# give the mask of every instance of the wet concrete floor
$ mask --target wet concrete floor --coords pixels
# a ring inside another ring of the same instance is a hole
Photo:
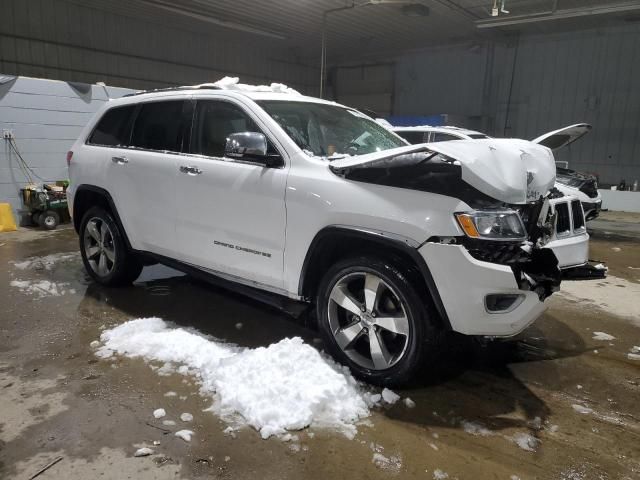
[[[51,265],[39,264],[22,270],[12,263],[31,257],[78,251],[76,233],[68,228],[49,233],[28,230],[0,237],[0,479],[27,479],[54,460],[62,458],[37,478],[87,479],[92,478],[238,478],[346,478],[573,479],[640,479],[640,362],[628,356],[633,346],[640,346],[640,297],[635,319],[617,317],[590,303],[558,295],[550,299],[547,313],[515,340],[483,346],[454,337],[445,359],[425,369],[416,386],[397,392],[416,401],[415,409],[401,403],[373,411],[354,439],[326,430],[311,428],[299,432],[296,445],[274,438],[262,440],[256,431],[246,427],[232,436],[224,432],[227,424],[208,411],[212,399],[200,397],[194,380],[180,375],[158,376],[142,361],[123,358],[111,363],[97,359],[89,345],[105,329],[134,318],[156,316],[247,347],[265,346],[286,337],[298,336],[316,345],[314,332],[292,318],[226,290],[215,288],[187,277],[159,278],[167,271],[153,266],[132,288],[108,289],[92,284],[85,275],[77,254]],[[592,239],[591,257],[608,263],[612,275],[640,284],[640,242],[630,237],[618,238],[596,232]],[[192,443],[186,443],[171,434],[178,427],[164,427],[150,412],[162,406],[173,419],[181,412],[194,413]],[[10,286],[11,280],[55,281],[59,295],[33,290]],[[157,454],[136,459],[133,454],[139,446],[152,446]],[[596,330],[616,337],[609,341],[592,339]],[[173,397],[163,396],[168,390],[178,393]]]

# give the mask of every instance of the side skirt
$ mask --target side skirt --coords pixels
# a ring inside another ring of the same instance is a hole
[[[262,289],[253,287],[233,280],[230,276],[217,272],[203,269],[196,266],[167,257],[147,252],[136,251],[136,253],[144,257],[152,259],[157,262],[180,271],[207,283],[241,294],[261,303],[271,306],[297,319],[310,308],[310,303],[290,298],[282,294],[266,291]]]

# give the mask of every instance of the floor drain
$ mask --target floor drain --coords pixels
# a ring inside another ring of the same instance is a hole
[[[150,286],[146,287],[147,292],[151,295],[158,296],[165,296],[170,295],[171,291],[170,287],[165,285],[156,285],[154,286]]]

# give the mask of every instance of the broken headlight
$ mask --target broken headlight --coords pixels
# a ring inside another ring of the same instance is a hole
[[[527,236],[524,224],[518,212],[511,210],[505,210],[503,211],[480,211],[456,213],[455,216],[459,224],[467,236],[472,238],[492,240],[525,240]]]

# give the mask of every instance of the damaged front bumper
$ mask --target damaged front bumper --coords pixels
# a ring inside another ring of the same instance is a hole
[[[512,336],[520,332],[538,318],[546,308],[543,302],[551,293],[558,290],[560,282],[560,273],[554,253],[546,249],[535,249],[530,254],[517,252],[510,257],[514,261],[509,265],[495,263],[474,257],[464,245],[427,242],[420,247],[419,251],[430,270],[453,330],[466,335],[499,336]],[[502,255],[509,255],[503,251]]]

